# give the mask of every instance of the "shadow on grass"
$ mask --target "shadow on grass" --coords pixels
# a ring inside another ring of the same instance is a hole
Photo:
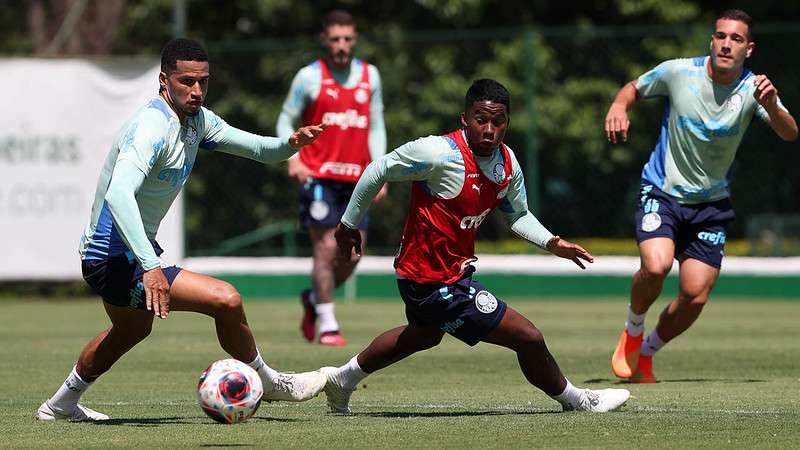
[[[557,411],[538,411],[534,410],[530,411],[501,411],[493,410],[491,411],[448,411],[426,412],[399,412],[395,411],[389,412],[373,412],[353,413],[349,414],[353,416],[370,417],[393,418],[425,418],[448,417],[462,417],[485,416],[508,416],[529,415],[552,414],[560,413]]]
[[[125,426],[148,427],[153,427],[161,425],[176,424],[192,424],[196,422],[186,420],[185,417],[156,417],[152,418],[114,418],[103,421],[90,422],[94,425],[109,426]]]
[[[658,379],[658,383],[694,382],[701,383],[707,382],[722,383],[756,383],[767,382],[767,380],[757,379],[736,379],[714,378],[685,378],[683,379]],[[583,382],[586,384],[608,384],[625,385],[636,384],[627,380],[607,378],[595,378],[593,379],[588,379]]]
[[[256,446],[253,444],[217,444],[212,443],[208,444],[205,444],[198,446],[202,448],[209,447],[252,447]]]
[[[265,417],[252,417],[247,421],[253,421],[276,422],[290,423],[297,422],[306,422],[310,420],[307,420],[291,418]]]
[[[152,418],[115,418],[103,421],[90,422],[95,425],[112,426],[154,427],[162,425],[183,424],[198,424],[197,420],[193,420],[185,417],[154,417]],[[248,421],[280,422],[287,423],[304,421],[300,419],[267,417],[251,417]],[[224,424],[220,424],[209,419],[201,418],[201,424],[216,426],[227,426]]]

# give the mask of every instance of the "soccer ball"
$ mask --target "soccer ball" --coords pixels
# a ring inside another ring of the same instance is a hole
[[[205,413],[211,418],[220,423],[231,424],[245,421],[253,415],[260,405],[263,392],[262,382],[257,372],[246,364],[234,359],[227,359],[214,362],[201,374],[197,388],[198,402]]]

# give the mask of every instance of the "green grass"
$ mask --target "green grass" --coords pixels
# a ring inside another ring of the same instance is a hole
[[[301,404],[264,404],[252,420],[236,426],[218,425],[206,417],[195,403],[195,380],[210,361],[226,357],[216,343],[210,318],[178,312],[165,321],[158,321],[149,339],[130,352],[84,396],[84,403],[113,417],[107,424],[39,423],[32,418],[35,409],[63,380],[85,342],[108,323],[97,300],[34,301],[0,300],[0,375],[4,381],[0,388],[0,447],[125,448],[244,446],[279,448],[640,448],[797,448],[800,437],[800,303],[792,301],[730,300],[715,298],[695,328],[665,348],[656,359],[654,368],[660,384],[628,386],[633,396],[623,411],[607,414],[561,413],[557,404],[524,381],[511,351],[483,344],[472,349],[449,337],[433,350],[413,356],[370,377],[352,398],[353,416],[327,415],[323,397]],[[620,299],[509,302],[540,327],[565,374],[577,385],[593,387],[620,386],[610,373],[609,358],[624,318],[626,300]],[[366,345],[375,334],[405,321],[400,301],[336,306],[349,344],[337,350],[304,343],[296,330],[300,311],[294,302],[249,302],[245,308],[266,360],[277,369],[301,371],[343,362]],[[656,304],[647,324],[653,324],[662,301]]]

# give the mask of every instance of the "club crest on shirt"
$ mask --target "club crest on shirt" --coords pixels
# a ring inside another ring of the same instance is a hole
[[[498,161],[493,168],[492,173],[495,181],[498,185],[503,182],[505,178],[505,168],[504,163]]]
[[[662,225],[662,220],[659,214],[655,212],[651,212],[646,214],[642,217],[642,221],[641,225],[642,231],[647,232],[651,232],[656,230]]]
[[[360,104],[365,104],[368,100],[368,94],[366,90],[363,89],[359,89],[355,91],[354,97],[356,102]]]
[[[475,297],[475,304],[477,309],[481,312],[487,314],[494,312],[497,308],[498,304],[496,297],[488,291],[482,290],[477,293]]]
[[[188,125],[185,136],[185,143],[191,146],[196,144],[198,140],[198,135],[197,130],[193,127]]]
[[[741,110],[743,101],[741,94],[735,93],[726,100],[725,105],[728,110],[732,112],[737,112]]]

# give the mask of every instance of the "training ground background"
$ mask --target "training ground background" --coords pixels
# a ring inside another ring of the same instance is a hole
[[[219,425],[207,418],[195,403],[195,385],[200,373],[211,361],[227,357],[216,342],[211,318],[187,313],[174,313],[165,321],[157,320],[151,336],[128,354],[85,395],[84,403],[113,417],[104,424],[42,423],[33,420],[34,410],[60,385],[84,344],[109,323],[98,300],[90,298],[50,299],[21,298],[0,300],[0,380],[0,448],[190,448],[211,447],[302,448],[797,448],[800,438],[800,372],[797,360],[800,355],[799,298],[714,297],[696,326],[656,355],[655,372],[661,383],[653,385],[622,385],[610,374],[609,359],[625,317],[626,297],[508,297],[509,304],[527,316],[542,330],[564,373],[577,385],[594,388],[627,387],[633,394],[624,410],[607,414],[561,413],[559,405],[525,382],[511,351],[485,344],[471,348],[448,336],[436,349],[417,354],[367,378],[352,397],[352,416],[328,415],[323,397],[301,404],[263,404],[255,417],[246,423],[232,426]],[[405,323],[401,301],[360,299],[356,304],[340,303],[336,309],[349,344],[343,348],[325,348],[302,341],[297,328],[301,310],[293,297],[280,300],[246,299],[247,315],[266,360],[277,369],[299,371],[343,363],[383,330]],[[652,326],[667,299],[656,302],[646,324]]]

